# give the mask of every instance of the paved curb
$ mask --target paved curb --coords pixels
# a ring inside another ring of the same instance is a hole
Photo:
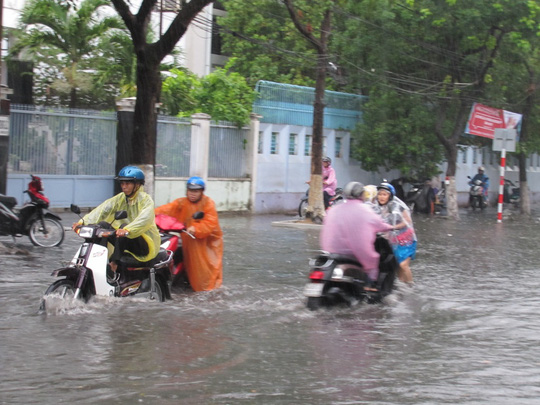
[[[285,221],[275,221],[271,223],[272,226],[281,227],[286,227],[300,229],[320,229],[322,225],[318,224],[311,223],[307,223],[302,220],[287,220]]]

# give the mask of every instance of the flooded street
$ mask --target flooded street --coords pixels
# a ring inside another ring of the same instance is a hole
[[[69,231],[61,248],[33,248],[28,238],[19,238],[16,245],[30,251],[27,255],[1,255],[0,298],[2,303],[0,345],[0,404],[364,404],[537,404],[540,396],[540,253],[538,247],[539,213],[525,220],[507,219],[497,225],[495,208],[480,212],[461,211],[461,222],[416,215],[414,219],[420,246],[412,268],[416,283],[413,289],[400,285],[384,305],[363,305],[312,312],[307,310],[302,292],[308,273],[308,259],[318,247],[318,230],[276,227],[271,222],[291,219],[283,216],[221,215],[220,220],[225,236],[224,286],[210,293],[174,294],[173,301],[157,303],[131,299],[106,299],[38,314],[41,295],[54,280],[49,273],[71,259],[82,240]],[[73,214],[62,213],[64,225],[70,226]],[[11,245],[11,239],[3,236],[0,241]]]

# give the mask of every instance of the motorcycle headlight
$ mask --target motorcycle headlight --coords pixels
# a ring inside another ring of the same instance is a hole
[[[84,226],[79,229],[79,236],[83,238],[92,238],[94,229],[91,227],[84,227]]]
[[[344,274],[343,269],[339,268],[335,268],[332,274],[332,279],[342,279]]]

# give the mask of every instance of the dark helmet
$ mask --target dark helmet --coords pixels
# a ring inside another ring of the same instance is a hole
[[[186,186],[188,190],[204,190],[205,188],[205,183],[203,179],[202,178],[197,176],[192,176],[194,177],[190,177],[187,181],[187,185]]]
[[[322,158],[322,162],[329,162],[331,164],[332,162],[331,158],[327,156]]]
[[[394,197],[396,193],[395,189],[393,185],[389,183],[384,182],[377,186],[377,190],[380,191],[380,190],[384,190],[390,193],[391,194],[390,199],[390,200]]]
[[[343,193],[346,199],[361,199],[363,198],[364,186],[362,183],[358,182],[350,182],[343,188]]]
[[[130,181],[137,182],[144,185],[145,180],[145,176],[142,170],[135,166],[126,166],[120,170],[119,174],[115,178],[116,180],[121,181]]]

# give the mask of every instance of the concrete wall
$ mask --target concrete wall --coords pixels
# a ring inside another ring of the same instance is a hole
[[[218,211],[245,211],[249,209],[248,205],[250,196],[251,182],[249,179],[208,179],[205,193],[214,200]],[[186,195],[186,178],[157,178],[155,182],[155,205],[157,206],[165,204]]]

